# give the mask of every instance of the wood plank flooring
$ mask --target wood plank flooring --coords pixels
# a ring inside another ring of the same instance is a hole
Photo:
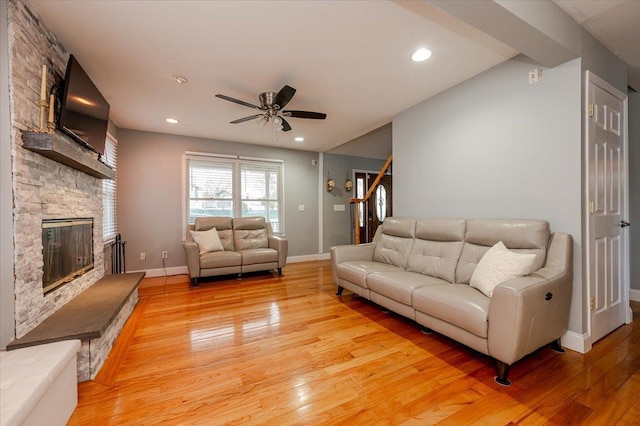
[[[504,388],[494,383],[494,364],[489,358],[436,333],[424,336],[416,324],[395,314],[385,314],[375,305],[348,292],[337,298],[328,260],[286,265],[283,278],[270,273],[203,281],[199,288],[191,288],[186,276],[145,278],[139,288],[140,300],[96,380],[79,384],[79,403],[70,421],[70,425],[231,424],[444,424],[536,425],[541,424],[640,424],[640,304],[633,302],[635,322],[623,326],[595,344],[585,356],[569,350],[563,355],[544,347],[514,365],[511,370],[512,387]]]

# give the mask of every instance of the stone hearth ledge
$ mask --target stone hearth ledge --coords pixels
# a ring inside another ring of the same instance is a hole
[[[107,275],[65,305],[24,336],[7,345],[8,351],[20,348],[63,340],[78,339],[82,341],[81,348],[78,354],[78,382],[93,379],[106,359],[112,346],[138,301],[137,288],[144,276],[144,272],[120,274]]]

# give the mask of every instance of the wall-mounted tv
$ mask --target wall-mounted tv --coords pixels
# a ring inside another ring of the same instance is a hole
[[[104,155],[106,135],[108,124],[110,106],[73,55],[69,55],[61,101],[61,108],[58,123],[58,128],[86,147],[102,155]]]

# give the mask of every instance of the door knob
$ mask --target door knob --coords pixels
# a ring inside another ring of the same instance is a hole
[[[619,224],[620,227],[622,228],[627,227],[631,225],[630,223],[623,220],[621,220]]]

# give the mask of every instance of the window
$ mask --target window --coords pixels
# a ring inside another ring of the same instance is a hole
[[[116,237],[117,231],[116,197],[117,191],[117,140],[107,133],[104,157],[107,165],[113,168],[116,173],[116,179],[112,180],[107,179],[103,180],[103,238],[105,242]]]
[[[268,160],[229,156],[216,156],[201,154],[186,154],[186,186],[185,209],[188,224],[193,224],[196,217],[209,216],[225,216],[238,217],[257,216],[264,217],[271,225],[274,232],[284,233],[283,172],[283,162],[278,160]]]

